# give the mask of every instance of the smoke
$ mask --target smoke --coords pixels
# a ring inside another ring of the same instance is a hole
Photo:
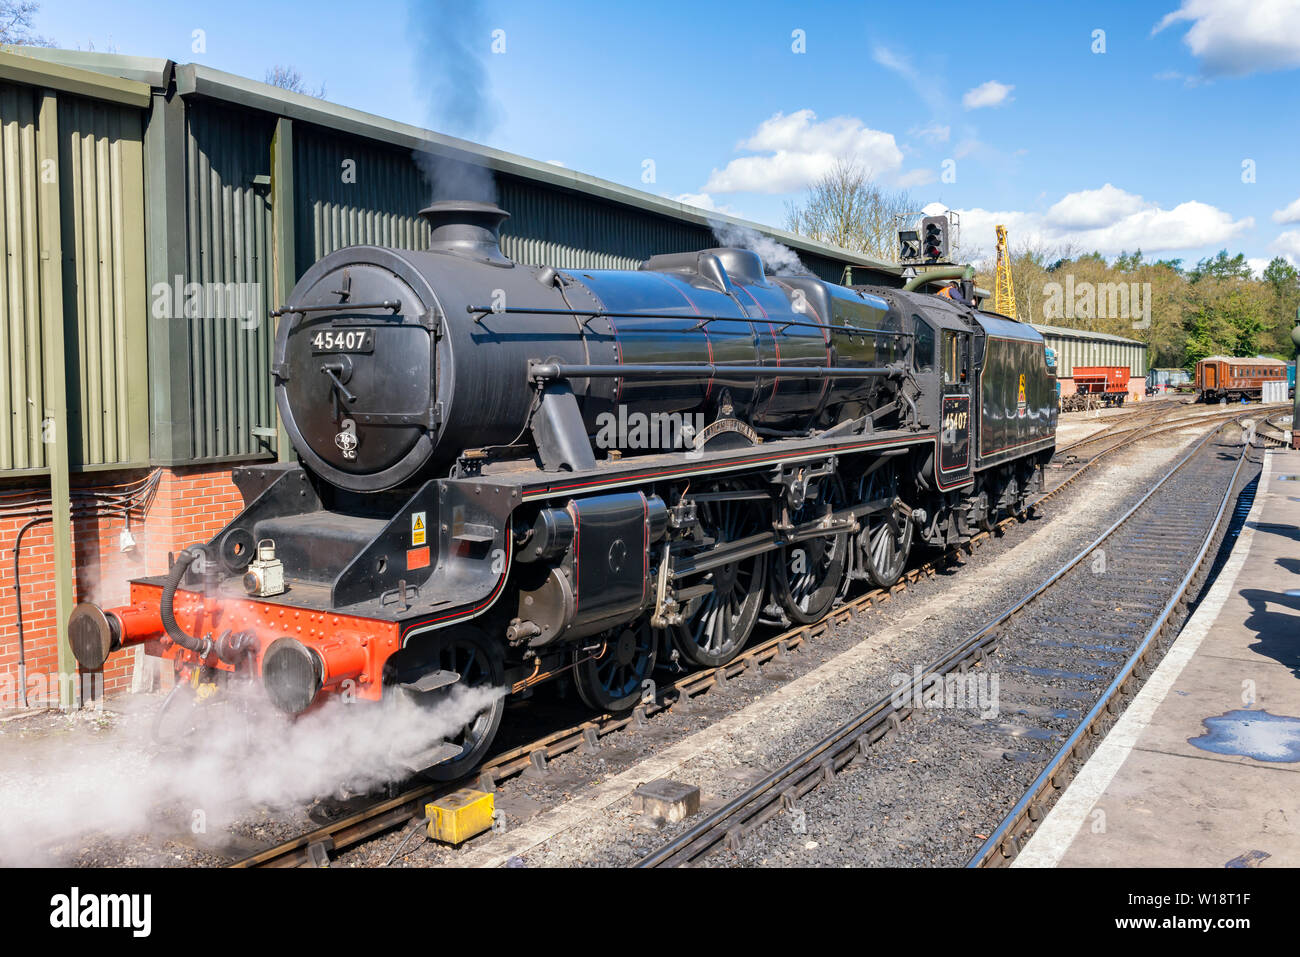
[[[505,693],[503,689],[456,687],[437,707],[421,707],[400,694],[379,704],[332,701],[295,721],[276,712],[262,694],[246,702],[244,714],[235,699],[199,707],[199,726],[182,747],[164,749],[152,742],[146,715],[103,731],[94,713],[66,719],[77,726],[73,732],[7,740],[0,761],[0,865],[50,863],[50,849],[101,834],[117,838],[149,833],[162,839],[179,831],[199,834],[216,846],[228,825],[261,809],[298,811],[317,798],[346,792],[361,793],[409,775],[399,758],[421,751],[456,732]]]
[[[501,111],[491,93],[487,65],[493,50],[505,51],[505,32],[493,29],[485,3],[447,0],[410,0],[409,33],[413,43],[416,76],[424,95],[427,121],[431,129],[480,142],[498,125]],[[417,150],[413,158],[432,187],[432,200],[467,200],[496,203],[496,190],[492,172],[481,165]]]
[[[732,223],[711,220],[710,225],[716,238],[722,245],[742,248],[755,252],[763,260],[766,271],[778,276],[804,276],[813,275],[792,249],[750,228]]]
[[[417,151],[412,156],[432,189],[432,201],[449,200],[463,200],[495,203],[498,198],[493,173],[484,166],[457,160],[439,154]]]
[[[484,3],[461,0],[411,0],[409,10],[409,34],[414,46],[415,72],[425,99],[427,116],[436,129],[459,137],[477,139],[490,133],[499,121],[500,109],[490,94],[487,61],[495,42],[500,50],[506,38],[501,30],[496,37]]]

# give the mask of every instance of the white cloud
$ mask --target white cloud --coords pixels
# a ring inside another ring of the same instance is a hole
[[[1262,258],[1248,257],[1246,261],[1252,271],[1253,275],[1257,278],[1262,278],[1264,270],[1271,260],[1267,258]]]
[[[751,192],[777,194],[801,190],[832,169],[838,159],[846,157],[857,161],[876,178],[889,178],[902,166],[903,156],[892,134],[870,129],[855,117],[839,116],[820,122],[810,108],[787,114],[779,112],[760,124],[752,136],[738,144],[738,149],[764,154],[740,157],[731,161],[721,170],[714,168],[701,193]]]
[[[1255,226],[1253,218],[1234,219],[1230,213],[1199,201],[1187,201],[1168,209],[1108,184],[1099,189],[1085,190],[1065,195],[1044,213],[1019,211],[992,211],[979,208],[959,210],[963,245],[970,249],[993,245],[995,225],[1006,225],[1013,245],[1059,246],[1069,244],[1085,252],[1096,250],[1108,255],[1140,248],[1146,253],[1160,253],[1223,244]],[[1300,244],[1300,231],[1296,231],[1296,241]]]
[[[1050,207],[1047,214],[1048,219],[1064,227],[1085,229],[1103,227],[1116,222],[1123,217],[1137,212],[1145,206],[1142,198],[1106,183],[1102,188],[1093,190],[1085,190],[1069,194]]]
[[[973,109],[998,106],[1011,101],[1010,94],[1014,86],[990,80],[964,93],[962,101],[964,107],[969,110]]]
[[[1283,255],[1293,264],[1300,263],[1300,230],[1290,230],[1280,234],[1270,246]]]
[[[1282,209],[1273,212],[1272,217],[1273,221],[1280,224],[1300,223],[1300,198],[1298,198],[1287,206]]]
[[[1153,30],[1153,35],[1178,22],[1192,22],[1183,39],[1192,53],[1200,59],[1202,73],[1212,76],[1237,76],[1253,73],[1300,68],[1300,5],[1293,0],[1183,0],[1181,8],[1164,16]]]
[[[951,133],[950,126],[933,123],[927,126],[914,128],[909,131],[909,135],[919,138],[931,143],[941,143],[949,141]]]
[[[714,211],[730,215],[739,215],[730,205],[720,205],[706,192],[700,193],[684,193],[671,196],[670,198],[680,203],[708,211]]]

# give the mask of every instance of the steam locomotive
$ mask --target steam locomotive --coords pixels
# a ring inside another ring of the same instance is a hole
[[[280,414],[299,461],[235,469],[245,508],[212,540],[182,551],[165,576],[135,580],[126,607],[77,606],[68,622],[70,642],[82,668],[98,669],[112,652],[141,643],[196,682],[258,681],[281,712],[298,716],[339,695],[376,703],[396,695],[432,708],[477,685],[502,689],[459,731],[402,760],[437,779],[459,776],[481,761],[500,725],[507,697],[561,676],[596,710],[632,708],[655,668],[717,666],[740,653],[764,615],[801,623],[823,617],[854,580],[889,586],[899,579],[914,543],[949,546],[1023,509],[1055,447],[1055,385],[1038,331],[954,299],[883,287],[834,285],[809,276],[770,276],[755,252],[731,247],[654,256],[635,270],[569,270],[513,264],[499,249],[499,230],[508,214],[490,203],[439,202],[422,212],[432,231],[427,252],[359,245],[328,254],[306,272],[281,310],[272,370]]]

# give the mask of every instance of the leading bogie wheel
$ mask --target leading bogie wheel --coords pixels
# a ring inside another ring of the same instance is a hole
[[[453,745],[459,752],[417,772],[432,781],[448,781],[468,773],[484,759],[498,731],[505,708],[506,693],[503,656],[500,645],[475,627],[460,626],[431,634],[415,641],[392,658],[385,670],[385,682],[393,693],[407,695],[417,706],[430,712],[430,723],[443,738],[419,743],[420,747],[436,748],[441,744]],[[456,682],[426,691],[411,690],[411,685],[434,673],[453,673],[460,676]]]

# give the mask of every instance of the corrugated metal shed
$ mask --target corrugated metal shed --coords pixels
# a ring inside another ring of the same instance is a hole
[[[296,264],[298,276],[322,256],[349,245],[373,244],[412,249],[428,248],[428,226],[418,217],[418,210],[429,202],[429,187],[412,159],[411,151],[379,144],[358,137],[341,136],[316,126],[302,125],[295,132],[294,155]]]
[[[1030,324],[1043,334],[1047,346],[1056,352],[1058,378],[1072,377],[1074,366],[1101,366],[1108,365],[1127,367],[1134,378],[1145,378],[1148,366],[1147,345],[1140,341],[1115,335],[1084,330],[1038,324]]]
[[[59,172],[64,268],[65,341],[68,353],[68,381],[77,387],[69,405],[69,428],[81,441],[71,447],[73,465],[145,464],[149,456],[147,398],[139,385],[146,381],[147,356],[144,347],[147,316],[144,277],[142,126],[140,109],[71,95],[59,99]]]
[[[272,263],[273,236],[270,195],[270,148],[274,119],[204,101],[190,104],[187,113],[186,166],[187,202],[187,283],[201,283],[204,300],[198,317],[193,317],[187,303],[193,431],[191,457],[200,460],[269,454],[269,442],[252,433],[253,428],[274,428],[276,416],[269,369],[273,331],[269,295],[274,286]]]
[[[851,265],[857,282],[897,281],[898,268],[774,229],[698,209],[558,166],[541,163],[197,65],[159,59],[35,49],[28,56],[0,54],[0,78],[10,81],[3,133],[4,244],[9,251],[1,323],[11,343],[25,346],[31,338],[32,209],[23,205],[37,168],[32,146],[32,99],[40,89],[57,91],[61,127],[58,165],[70,171],[60,188],[65,275],[73,463],[88,467],[155,462],[174,464],[238,460],[276,455],[276,419],[269,365],[273,325],[267,316],[315,259],[342,246],[366,242],[420,248],[427,244],[427,228],[417,215],[433,193],[415,158],[418,152],[491,170],[501,204],[513,214],[503,231],[503,250],[518,261],[572,268],[631,267],[653,254],[717,246],[716,225],[750,229],[793,248],[816,275],[836,282]],[[40,363],[30,347],[11,351],[0,385],[0,471],[42,467],[39,441]],[[159,284],[169,290],[171,313],[157,313]]]
[[[41,327],[41,292],[39,272],[41,241],[37,202],[42,163],[37,147],[38,93],[30,87],[0,82],[0,207],[4,216],[0,228],[0,340],[4,360],[0,362],[0,470],[42,469],[46,466],[42,429],[44,413],[43,339]]]
[[[32,473],[48,474],[51,514],[67,516],[71,507],[69,469],[144,464],[148,454],[147,361],[144,325],[148,311],[145,288],[142,123],[154,93],[146,83],[0,51],[0,231],[3,250],[0,327],[5,355],[0,358],[0,476],[29,481]],[[52,522],[55,621],[67,622],[73,603],[71,523]],[[58,643],[58,672],[71,675],[77,668],[63,630]],[[60,681],[59,698],[64,708],[75,705],[73,686]]]
[[[0,471],[46,471],[49,430],[67,428],[70,464],[81,467],[145,464],[149,455],[149,414],[140,385],[146,381],[142,134],[141,102],[147,102],[147,87],[130,81],[110,81],[100,97],[80,94],[97,91],[98,76],[0,53],[0,75],[22,81],[0,83],[0,194],[2,198],[0,313]],[[60,425],[50,415],[45,366],[51,335],[39,272],[41,260],[52,246],[61,248],[62,297],[59,306],[66,373],[68,422]],[[41,152],[40,103],[50,96],[49,132],[57,148],[48,155]],[[48,204],[49,222],[59,222],[59,237],[42,236],[39,208]]]

